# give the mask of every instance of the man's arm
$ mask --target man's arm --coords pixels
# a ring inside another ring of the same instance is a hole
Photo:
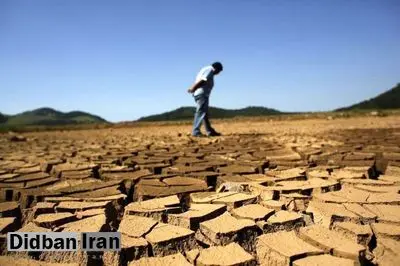
[[[199,80],[199,81],[193,84],[188,90],[189,93],[193,93],[204,84],[205,81],[203,80]]]

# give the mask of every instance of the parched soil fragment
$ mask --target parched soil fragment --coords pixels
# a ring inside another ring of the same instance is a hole
[[[304,258],[296,260],[293,262],[293,266],[322,266],[331,265],[350,266],[354,266],[355,264],[353,260],[342,258],[336,257],[328,254],[324,254],[324,255],[311,256]]]
[[[158,198],[144,201],[140,202],[135,202],[131,203],[125,207],[125,215],[135,215],[139,216],[150,217],[158,221],[163,222],[167,221],[167,214],[172,213],[181,213],[182,211],[180,204],[179,198],[176,196],[168,196],[170,197]]]
[[[75,213],[77,218],[80,219],[88,218],[89,217],[98,215],[102,214],[106,215],[106,209],[100,209],[96,208],[94,209],[90,209],[83,211],[78,211]],[[116,218],[115,216],[114,218]]]
[[[386,265],[390,266],[393,265],[397,265],[400,260],[400,245],[399,241],[396,241],[391,238],[382,237],[378,237],[380,238],[377,238],[377,246],[373,251],[374,254],[378,265]]]
[[[363,207],[359,204],[353,203],[346,203],[342,205],[346,208],[346,209],[359,216],[362,223],[365,224],[371,223],[376,221],[377,215],[371,212]]]
[[[282,210],[277,212],[271,216],[269,217],[267,221],[261,221],[257,222],[257,225],[262,229],[264,233],[271,233],[284,230],[286,231],[290,231],[303,226],[305,224],[303,216],[295,212],[291,212]]]
[[[181,253],[177,253],[175,254],[174,254],[162,257],[158,257],[140,258],[142,259],[136,261],[132,261],[129,265],[130,266],[150,266],[148,265],[155,266],[192,266]]]
[[[360,185],[355,185],[354,188],[361,190],[362,190],[373,193],[396,193],[400,192],[400,186],[398,185],[382,186],[370,185],[366,185],[362,184]],[[399,179],[400,181],[400,178]]]
[[[379,223],[388,223],[393,224],[400,225],[400,206],[385,205],[377,204],[366,204],[362,206],[365,207],[365,208],[373,213],[379,217],[377,219]]]
[[[35,224],[42,227],[49,228],[53,228],[64,224],[76,220],[76,216],[74,214],[70,213],[52,213],[50,214],[42,214],[37,216],[34,220]]]
[[[226,245],[233,242],[237,242],[247,251],[252,252],[254,248],[255,239],[260,233],[259,229],[254,222],[246,219],[238,219],[232,216],[227,212],[214,219],[200,223],[200,228],[196,234],[196,238],[201,242],[205,244],[210,246],[221,245]]]
[[[110,201],[102,201],[90,202],[70,201],[64,201],[59,203],[56,207],[56,211],[59,212],[70,212],[74,213],[77,211],[82,211],[91,209],[102,208],[106,208],[108,204],[109,205],[110,205]]]
[[[12,178],[4,180],[2,181],[6,183],[11,183],[26,182],[31,181],[44,179],[49,177],[51,176],[47,173],[42,172],[38,172],[36,173],[26,174]]]
[[[222,204],[191,204],[189,210],[183,213],[179,214],[168,214],[168,223],[174,225],[179,226],[193,230],[197,230],[202,222],[213,219],[222,214],[227,210],[226,206]]]
[[[138,260],[141,258],[148,257],[149,255],[149,243],[143,238],[136,238],[132,237],[122,234],[121,237],[121,251],[110,251],[104,252],[103,259],[103,264],[106,265],[115,266],[120,265],[124,266],[129,264],[130,262]]]
[[[129,261],[136,260],[143,257],[147,257],[149,252],[149,243],[143,238],[134,238],[129,236],[123,235],[121,235],[121,245],[122,243],[121,254],[122,260]]]
[[[400,205],[400,194],[396,192],[389,192],[387,193],[371,193],[368,199],[367,198],[367,203],[376,204],[385,204],[396,205]]]
[[[306,180],[306,173],[304,169],[302,168],[293,168],[291,169],[283,170],[279,170],[267,171],[265,174],[274,178],[275,180],[275,182],[284,181],[291,181],[302,180]]]
[[[317,225],[313,225],[306,227],[300,228],[299,233],[299,237],[305,241],[334,255],[335,256],[351,259],[357,262],[364,259],[366,248],[349,240],[336,232],[330,230],[324,227]]]
[[[157,257],[169,255],[179,252],[184,252],[197,247],[197,244],[194,235],[195,233],[191,230],[185,228],[162,223],[158,223],[147,235],[146,233],[145,239],[151,244],[153,254]]]
[[[211,202],[214,204],[223,204],[227,206],[228,210],[229,210],[243,206],[249,204],[254,203],[258,200],[256,195],[247,194],[243,193],[237,193],[226,197],[222,197],[214,200]]]
[[[1,202],[0,205],[0,217],[17,217],[21,215],[20,207],[18,202]]]
[[[311,201],[305,213],[311,213],[313,216],[314,223],[325,227],[329,228],[336,222],[340,222],[349,221],[357,223],[360,223],[360,217],[354,213],[346,209],[343,205],[334,203],[325,203],[321,202]]]
[[[371,226],[372,230],[377,238],[390,238],[397,241],[400,241],[400,225],[396,225],[381,223],[372,223]]]
[[[335,223],[333,227],[333,230],[335,230],[339,232],[344,236],[351,240],[355,243],[365,246],[367,246],[369,243],[373,234],[370,226],[368,225],[364,225],[356,224],[349,222],[343,222],[339,223]]]
[[[79,266],[79,264],[77,263],[53,263],[49,262],[39,261],[33,259],[23,258],[17,258],[13,256],[0,256],[0,265],[4,265],[23,266],[28,266],[26,265],[33,266]]]
[[[57,228],[57,230],[61,230],[60,229],[64,232],[103,232],[110,231],[110,229],[106,222],[106,216],[103,214],[99,214],[101,215],[98,215],[86,218],[76,221],[64,224]]]
[[[196,260],[196,265],[203,266],[219,265],[230,266],[253,266],[257,265],[255,258],[244,250],[241,246],[235,243],[232,243],[225,246],[216,246],[201,250]]]
[[[261,205],[257,204],[250,204],[232,210],[231,213],[234,217],[241,219],[249,219],[255,222],[260,221],[266,220],[272,215],[276,212],[272,209],[269,209]]]
[[[0,218],[0,234],[3,234],[17,230],[19,226],[19,221],[14,217],[7,217],[3,218]]]
[[[279,211],[284,209],[285,207],[285,203],[281,201],[273,200],[266,200],[264,201],[260,201],[260,205],[264,206],[265,207],[270,209],[274,209],[275,211]]]
[[[18,230],[18,232],[51,232],[52,230],[48,228],[38,226],[34,223],[32,222],[30,222]]]
[[[186,177],[171,177],[169,178],[164,178],[162,181],[157,179],[146,179],[142,180],[135,186],[134,199],[140,200],[144,200],[159,197],[163,197],[173,195],[187,195],[193,192],[206,191],[208,187],[206,182],[202,180],[194,178]]]
[[[251,174],[258,173],[258,167],[246,166],[236,165],[232,165],[230,166],[222,167],[218,169],[218,172],[226,174],[232,174],[230,175],[240,174],[244,175],[245,174]]]
[[[311,196],[308,196],[297,193],[291,193],[289,194],[284,194],[280,195],[280,200],[285,203],[285,207],[287,210],[294,211],[304,211],[306,210],[308,205],[311,198]]]
[[[201,193],[192,193],[190,196],[191,202],[200,204],[201,203],[223,204],[227,206],[228,210],[234,209],[244,205],[255,203],[257,200],[257,195],[253,195],[244,193],[230,192],[223,192],[219,193],[215,192],[205,192]]]
[[[120,224],[119,227],[118,231],[128,236],[138,238],[143,236],[150,232],[158,223],[156,220],[146,217],[137,216],[131,215],[125,215]]]
[[[330,178],[337,180],[338,180],[347,179],[345,180],[352,179],[362,179],[366,178],[365,174],[360,172],[351,171],[342,169],[337,169],[339,170],[335,170],[331,173]]]
[[[188,166],[180,165],[176,165],[171,167],[165,168],[163,170],[163,174],[164,172],[167,174],[171,173],[178,174],[185,174],[197,172],[211,171],[214,170],[212,166]]]
[[[219,198],[230,196],[236,194],[236,192],[223,192],[219,193],[215,192],[203,192],[199,193],[192,193],[190,196],[190,200],[192,203],[201,204],[209,204],[213,203],[213,201]]]
[[[296,236],[295,232],[275,232],[277,233],[265,234],[257,238],[256,250],[258,258],[260,265],[264,266],[275,265],[286,266],[292,265],[292,263],[295,259],[300,257],[316,255],[325,253],[320,249],[309,244]]]
[[[112,180],[130,180],[135,181],[141,179],[142,177],[146,177],[151,175],[153,174],[150,170],[146,169],[141,169],[143,170],[132,171],[114,172],[116,171],[101,172],[101,178],[105,180],[105,181]]]
[[[336,181],[320,179],[321,178],[313,178],[306,181],[285,181],[277,182],[273,188],[274,190],[278,191],[283,194],[284,193],[290,193],[297,192],[304,195],[312,195],[320,193],[324,193],[332,191],[338,190],[340,186],[338,182]]]
[[[55,208],[56,203],[48,202],[38,202],[33,208],[34,217],[36,217],[41,214],[43,214],[54,213],[55,211],[54,206]]]

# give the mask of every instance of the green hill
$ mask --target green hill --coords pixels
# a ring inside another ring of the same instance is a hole
[[[0,124],[3,123],[4,123],[8,120],[8,116],[4,114],[0,113]]]
[[[280,114],[281,112],[277,110],[263,107],[249,107],[241,109],[227,109],[212,107],[208,110],[210,111],[210,118],[231,118],[239,116],[264,116],[269,115]],[[140,118],[138,121],[165,121],[188,120],[192,119],[195,112],[195,107],[182,107],[172,111]]]
[[[101,117],[87,113],[79,111],[74,111],[65,113],[49,108],[40,108],[31,111],[27,111],[19,114],[13,115],[8,116],[0,115],[0,126],[45,126],[68,125],[84,124],[105,123],[109,123]]]
[[[375,97],[365,101],[360,102],[351,106],[338,109],[335,111],[339,111],[362,110],[368,110],[391,109],[396,109],[400,108],[400,82],[399,84],[393,88]]]

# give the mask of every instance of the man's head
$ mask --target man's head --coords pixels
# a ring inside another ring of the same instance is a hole
[[[214,67],[215,72],[214,72],[216,75],[220,73],[222,70],[223,72],[223,65],[219,62],[214,62],[212,65],[213,69]]]

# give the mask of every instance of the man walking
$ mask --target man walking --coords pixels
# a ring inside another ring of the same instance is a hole
[[[204,121],[205,128],[207,136],[220,136],[221,134],[215,131],[210,124],[208,111],[209,107],[209,99],[212,89],[214,85],[214,76],[219,74],[223,70],[223,66],[220,62],[216,62],[211,65],[204,67],[201,69],[197,76],[194,84],[189,88],[188,92],[193,94],[197,106],[194,118],[193,125],[192,136],[199,137],[205,136],[199,131],[203,121]]]

